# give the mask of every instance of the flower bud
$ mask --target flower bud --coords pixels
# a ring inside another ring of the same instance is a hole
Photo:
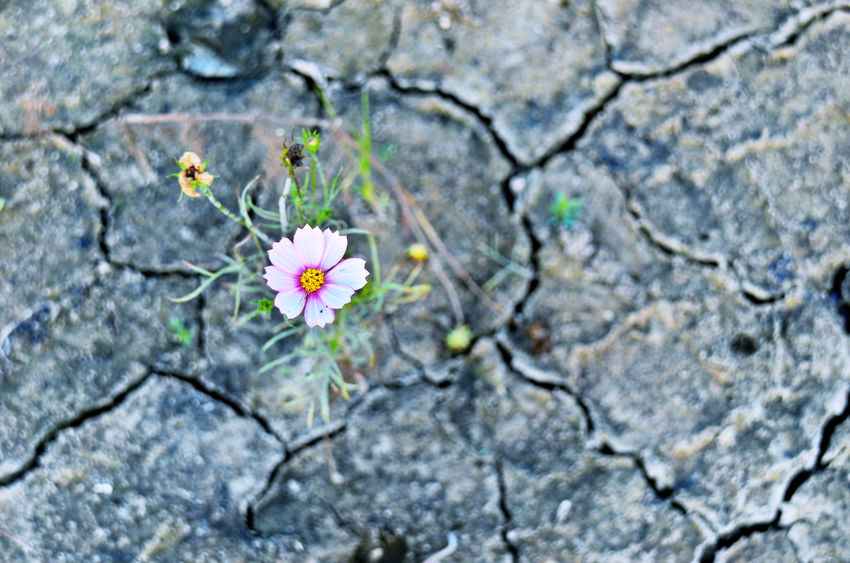
[[[454,352],[462,352],[469,348],[471,341],[471,330],[466,324],[455,328],[448,333],[446,337],[446,344],[449,349]]]
[[[423,262],[428,259],[428,250],[425,244],[420,243],[416,243],[409,246],[406,253],[408,257],[416,261]]]
[[[200,157],[196,154],[192,152],[185,152],[178,161],[181,171],[178,175],[178,181],[184,193],[190,197],[199,197],[200,195],[197,191],[198,183],[208,186],[212,183],[214,176],[209,173],[204,171],[206,163],[201,161]]]

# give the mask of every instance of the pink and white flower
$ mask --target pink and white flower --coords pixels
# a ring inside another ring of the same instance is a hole
[[[274,244],[268,253],[272,265],[265,268],[265,278],[269,287],[278,293],[274,301],[275,306],[289,319],[295,318],[303,311],[306,324],[311,327],[323,326],[334,321],[334,309],[339,309],[349,302],[354,292],[366,285],[367,272],[364,259],[356,258],[342,259],[347,247],[347,238],[329,229],[323,230],[306,225],[296,230],[292,241],[285,237]]]

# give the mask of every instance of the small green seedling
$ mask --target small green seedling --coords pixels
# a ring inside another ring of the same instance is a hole
[[[186,347],[190,347],[193,337],[192,332],[188,330],[181,319],[177,317],[171,317],[169,321],[169,327],[172,333],[172,340]]]
[[[555,224],[559,223],[565,227],[569,228],[573,225],[574,221],[580,217],[581,213],[581,200],[577,199],[567,198],[563,192],[557,192],[554,203],[549,208],[552,215],[551,222]]]

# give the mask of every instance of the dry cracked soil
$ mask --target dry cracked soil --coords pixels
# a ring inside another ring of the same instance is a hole
[[[850,163],[850,3],[826,0],[291,0],[9,0],[0,5],[0,515],[0,561],[461,561],[850,561]],[[235,208],[235,189],[260,173],[259,197],[274,202],[286,176],[277,160],[282,140],[305,124],[321,124],[332,163],[346,160],[331,131],[360,123],[362,92],[368,92],[372,146],[388,170],[385,206],[368,206],[353,196],[338,210],[349,224],[374,231],[383,263],[400,263],[415,234],[388,178],[403,188],[432,225],[427,297],[384,314],[374,331],[375,363],[354,373],[362,387],[350,400],[334,399],[330,422],[306,427],[303,409],[285,403],[280,377],[257,370],[270,357],[260,349],[279,317],[248,327],[234,325],[228,284],[216,284],[195,301],[172,303],[202,281],[183,261],[214,269],[244,232],[202,200],[178,200],[174,159],[188,148],[212,157],[218,197]],[[473,334],[469,350],[453,353],[444,342],[460,311]],[[563,199],[580,200],[580,213],[560,221],[552,206]],[[178,343],[169,324],[174,317],[184,322],[188,338]],[[316,92],[320,89],[340,116],[335,122]]]

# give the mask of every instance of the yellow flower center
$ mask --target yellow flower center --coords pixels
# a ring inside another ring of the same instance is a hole
[[[309,294],[319,290],[323,285],[325,281],[324,276],[324,272],[318,269],[308,268],[300,277],[300,283],[305,292]]]

